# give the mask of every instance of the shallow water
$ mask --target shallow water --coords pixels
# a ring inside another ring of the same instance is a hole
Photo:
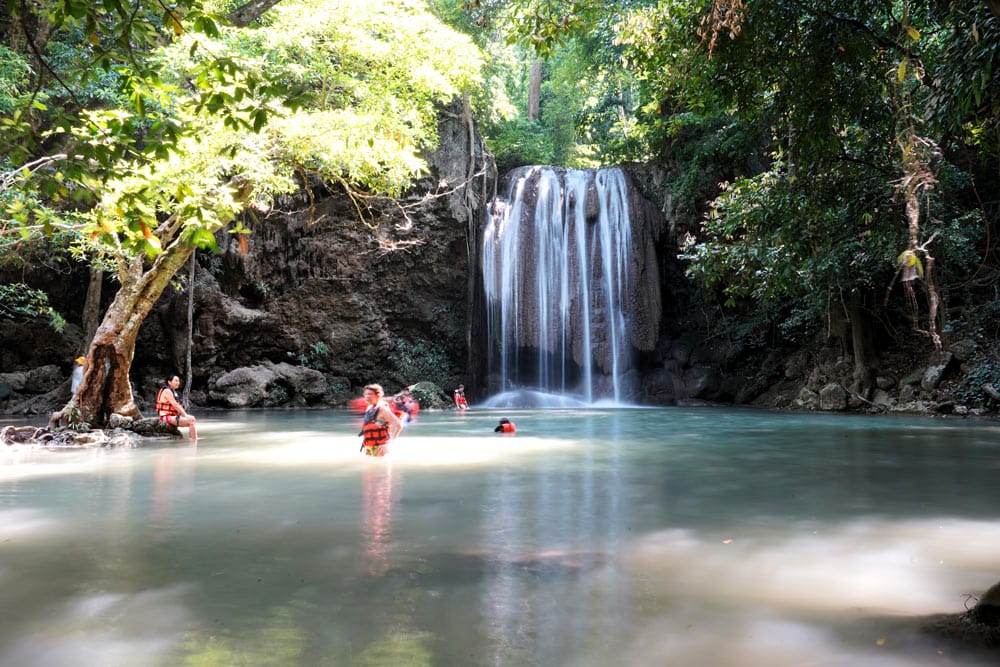
[[[797,415],[705,408],[423,412],[382,460],[359,455],[358,417],[342,412],[216,413],[199,418],[199,444],[170,440],[134,449],[54,451],[14,447],[0,453],[0,665],[457,665],[888,666],[992,664],[915,633],[921,615],[961,612],[1000,577],[1000,426],[991,423],[820,415]],[[491,433],[504,414],[519,426],[514,438]]]

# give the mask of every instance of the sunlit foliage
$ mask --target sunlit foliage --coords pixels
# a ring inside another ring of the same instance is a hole
[[[230,223],[246,205],[264,208],[276,193],[292,191],[312,175],[342,183],[348,189],[396,196],[425,169],[424,152],[435,147],[437,109],[479,84],[481,57],[468,38],[442,25],[417,1],[284,1],[270,11],[262,28],[232,29],[212,21],[198,9],[193,24],[171,14],[163,39],[143,32],[143,44],[161,43],[170,35],[172,43],[147,54],[94,49],[71,40],[102,40],[99,21],[88,39],[70,19],[60,40],[50,40],[51,68],[85,85],[75,93],[83,108],[73,117],[50,112],[48,119],[64,146],[75,152],[87,146],[89,153],[52,156],[34,171],[16,163],[30,158],[26,152],[12,154],[4,190],[8,216],[18,219],[16,191],[41,191],[43,199],[22,210],[21,225],[47,224],[62,199],[86,204],[89,194],[100,203],[90,211],[92,239],[108,249],[128,254],[134,249],[154,256],[172,239],[163,235],[172,229],[197,245],[212,245],[214,231]],[[0,74],[0,107],[15,107],[8,124],[23,123],[25,109],[12,101],[27,90],[26,61],[13,58]],[[89,57],[109,64],[106,78],[80,72]],[[51,105],[39,103],[61,93],[57,88],[32,100],[43,124]],[[23,134],[25,150],[38,144]],[[99,168],[82,168],[88,160]]]

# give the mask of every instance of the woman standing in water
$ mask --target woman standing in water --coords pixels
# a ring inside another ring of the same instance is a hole
[[[383,398],[384,391],[380,384],[371,384],[364,387],[363,398],[368,407],[365,412],[362,429],[359,434],[363,439],[361,449],[369,456],[385,456],[388,452],[388,443],[399,435],[402,425]]]

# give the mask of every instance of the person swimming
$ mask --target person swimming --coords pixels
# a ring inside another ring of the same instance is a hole
[[[516,432],[516,425],[507,418],[505,417],[499,420],[499,424],[497,426],[494,430],[496,433],[513,434]]]

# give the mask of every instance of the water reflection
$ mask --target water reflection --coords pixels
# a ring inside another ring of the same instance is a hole
[[[368,574],[373,577],[385,576],[389,566],[388,556],[392,538],[393,508],[399,493],[396,488],[398,481],[394,483],[391,460],[374,462],[374,465],[366,465],[362,473],[363,490],[362,495],[362,533],[364,541],[364,551]]]
[[[177,501],[193,493],[194,487],[195,457],[197,453],[197,442],[180,446],[172,446],[162,447],[156,452],[153,463],[152,494],[150,509],[147,525],[153,539],[164,541],[176,536],[180,519],[175,508]]]
[[[0,626],[0,665],[289,665],[368,664],[461,666],[514,665],[670,665],[708,667],[975,666],[995,664],[916,633],[922,615],[963,610],[968,601],[1000,579],[1000,486],[996,482],[1000,430],[991,425],[703,410],[518,410],[518,436],[506,439],[491,432],[502,412],[423,413],[382,461],[358,455],[354,416],[329,412],[211,416],[198,426],[208,434],[195,446],[163,444],[130,450],[44,452],[0,460],[0,605],[9,612]]]

